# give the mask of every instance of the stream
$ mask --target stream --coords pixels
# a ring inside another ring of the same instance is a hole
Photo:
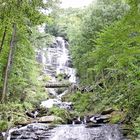
[[[76,71],[73,67],[71,57],[69,51],[69,45],[67,41],[66,41],[61,37],[56,37],[53,44],[52,44],[47,48],[43,48],[42,50],[38,50],[37,53],[37,58],[36,58],[39,63],[43,64],[43,73],[49,76],[48,86],[47,91],[52,98],[42,101],[40,106],[41,106],[47,109],[54,107],[52,106],[57,106],[57,107],[70,110],[71,108],[72,110],[72,103],[70,102],[62,102],[61,98],[70,91],[69,90],[67,86],[63,87],[63,85],[65,85],[69,84],[73,85],[77,83],[76,75]],[[78,121],[81,122],[77,124],[73,122],[72,124],[62,125],[58,125],[54,126],[47,123],[41,123],[37,122],[29,124],[25,126],[13,128],[9,130],[9,134],[7,140],[61,140],[126,140],[123,136],[120,129],[119,125],[104,124],[98,125],[93,126],[95,127],[90,127],[86,124],[86,120],[81,121],[81,120]],[[55,87],[56,88],[51,88],[55,85],[59,85],[59,88]]]

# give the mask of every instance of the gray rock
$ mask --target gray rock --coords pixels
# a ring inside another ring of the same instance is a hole
[[[39,124],[40,123],[51,123],[55,121],[63,121],[60,117],[54,116],[45,116],[38,119]]]

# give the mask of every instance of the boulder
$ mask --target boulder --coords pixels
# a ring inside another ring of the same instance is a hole
[[[105,115],[110,114],[115,111],[114,109],[110,108],[107,109],[103,111],[102,111],[101,115]]]
[[[109,120],[111,117],[111,115],[101,115],[100,117],[96,118],[96,122],[99,123],[105,123],[109,122]]]
[[[55,116],[42,116],[44,117],[40,117],[38,120],[39,123],[51,123],[57,121],[62,121],[60,122],[64,121],[59,117]]]
[[[93,116],[89,118],[90,122],[92,122],[96,124],[101,123],[105,123],[109,122],[109,120],[111,117],[111,115],[103,115],[97,114],[99,115],[93,115]]]
[[[7,139],[8,140],[13,140],[11,139],[16,140],[22,139],[23,140],[23,139],[34,140],[38,140],[44,138],[44,139],[48,139],[47,133],[48,135],[49,126],[50,125],[46,124],[32,123],[34,124],[29,124],[23,127],[12,129],[9,131],[9,135]]]

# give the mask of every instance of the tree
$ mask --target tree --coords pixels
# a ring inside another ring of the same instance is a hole
[[[90,55],[91,51],[94,51],[95,49],[96,42],[95,41],[98,36],[98,32],[100,32],[105,28],[109,26],[113,23],[119,20],[124,15],[128,8],[127,9],[128,6],[120,1],[115,2],[115,3],[110,0],[105,0],[107,1],[101,0],[103,1],[97,1],[97,3],[96,5],[92,5],[91,3],[90,7],[85,10],[84,15],[85,15],[82,19],[81,27],[79,28],[80,32],[78,32],[79,34],[75,41],[72,40],[73,43],[71,48],[75,65],[78,71],[79,76],[80,74],[81,81],[87,83],[87,84],[92,82],[95,79],[90,77],[92,77],[92,72],[88,69],[89,67],[94,65],[94,60],[93,62],[91,58],[90,60]]]
[[[22,34],[20,33],[25,34],[25,36],[21,36],[26,40],[26,39],[30,40],[30,38],[29,36],[31,35],[32,31],[31,27],[38,25],[48,20],[48,16],[47,16],[40,12],[40,10],[45,9],[50,5],[51,1],[44,3],[43,0],[35,0],[31,1],[25,0],[26,1],[14,0],[9,1],[5,0],[2,0],[1,2],[0,9],[1,13],[0,11],[0,30],[4,32],[3,33],[1,37],[1,41],[0,52],[1,52],[0,59],[0,69],[2,76],[1,74],[0,81],[0,85],[3,90],[2,92],[2,96],[1,101],[4,102],[6,93],[7,93],[7,89],[8,81],[12,67],[13,63],[13,59],[15,54],[16,48],[16,44],[22,40],[19,36],[15,36],[15,31],[17,35]],[[10,47],[8,47],[8,46],[10,42]],[[13,30],[13,26],[14,24],[14,28]]]
[[[10,43],[10,47],[8,57],[6,68],[5,73],[4,82],[2,94],[1,102],[3,103],[5,98],[7,86],[8,76],[10,68],[10,66],[12,62],[13,49],[16,36],[16,24],[13,24],[13,30],[12,37]]]

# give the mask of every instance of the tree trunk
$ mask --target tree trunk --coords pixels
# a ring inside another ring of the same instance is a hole
[[[46,84],[45,87],[48,88],[57,88],[68,87],[72,85],[69,83],[52,83],[50,84]]]
[[[16,25],[14,22],[13,26],[13,30],[11,39],[10,43],[10,47],[9,52],[7,63],[5,71],[4,80],[3,88],[1,102],[3,103],[5,100],[7,90],[8,78],[10,68],[12,60],[12,54],[14,46],[14,44],[16,33]]]
[[[0,49],[0,54],[1,52],[2,51],[5,39],[7,30],[7,26],[6,25],[3,35],[1,42]]]

